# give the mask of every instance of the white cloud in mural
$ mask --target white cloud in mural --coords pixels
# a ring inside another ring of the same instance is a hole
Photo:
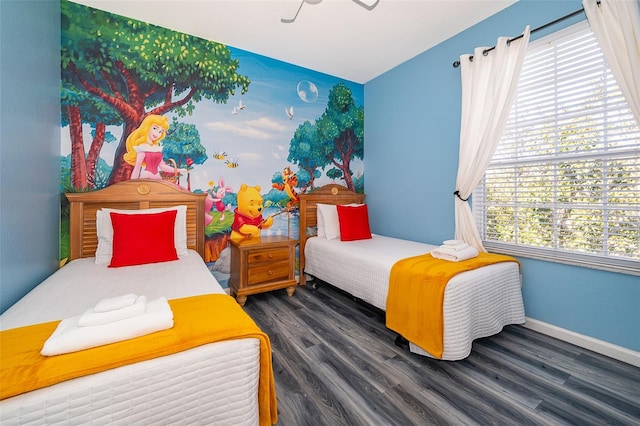
[[[253,127],[244,126],[240,126],[236,124],[231,123],[219,122],[210,122],[206,124],[207,129],[208,128],[215,131],[229,132],[253,139],[269,139],[271,138],[270,134],[261,130],[257,129]]]
[[[249,161],[257,161],[262,160],[262,156],[258,153],[254,152],[243,152],[239,154],[238,153],[238,157],[242,160]]]
[[[246,122],[248,125],[264,129],[277,131],[282,132],[288,130],[287,127],[269,118],[265,117],[262,117],[256,120],[251,120]]]
[[[318,97],[318,91],[317,86],[313,83],[307,80],[300,80],[297,85],[297,93],[301,100],[307,103],[312,103],[316,101]]]
[[[283,158],[283,154],[286,154],[285,147],[282,145],[278,144],[272,152],[272,156],[276,159],[281,159]]]

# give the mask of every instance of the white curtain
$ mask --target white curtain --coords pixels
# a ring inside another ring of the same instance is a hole
[[[486,251],[483,246],[467,199],[480,181],[500,139],[511,109],[530,34],[528,25],[521,38],[508,43],[509,38],[503,36],[499,38],[493,51],[483,54],[487,48],[480,47],[475,49],[472,61],[467,54],[460,57],[462,86],[462,102],[459,159],[455,197],[455,238],[462,240],[481,251]]]
[[[596,38],[606,60],[618,84],[638,123],[640,123],[640,0],[583,0],[583,7],[591,28]]]

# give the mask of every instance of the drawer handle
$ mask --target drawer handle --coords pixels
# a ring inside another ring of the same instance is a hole
[[[268,253],[268,257],[271,258],[273,257],[273,254],[272,253]]]
[[[268,275],[271,275],[269,276],[273,275],[273,271],[271,270],[269,270],[268,273]]]

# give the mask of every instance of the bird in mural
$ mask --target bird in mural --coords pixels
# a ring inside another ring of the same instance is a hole
[[[236,108],[237,107],[233,107],[232,112],[233,115],[236,115],[238,112]]]
[[[242,101],[243,100],[239,100],[239,104],[238,109],[241,110],[245,109],[245,106]]]
[[[291,107],[287,108],[285,108],[285,112],[287,116],[290,120],[294,117],[294,110],[292,105]]]
[[[224,160],[227,156],[228,155],[224,152],[220,152],[216,151],[215,153],[214,151],[213,157],[218,160]]]
[[[228,168],[237,168],[239,165],[237,159],[233,159],[229,160],[226,160],[225,163],[226,164]]]

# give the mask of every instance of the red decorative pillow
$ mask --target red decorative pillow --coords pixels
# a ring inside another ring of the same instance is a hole
[[[113,227],[113,253],[109,267],[119,267],[177,260],[178,258],[174,243],[174,227],[177,213],[176,209],[160,213],[131,215],[111,212],[110,214]]]
[[[368,218],[368,211],[366,203],[365,205],[355,206],[338,205],[337,210],[340,228],[340,239],[343,241],[349,241],[367,239],[372,239]]]

